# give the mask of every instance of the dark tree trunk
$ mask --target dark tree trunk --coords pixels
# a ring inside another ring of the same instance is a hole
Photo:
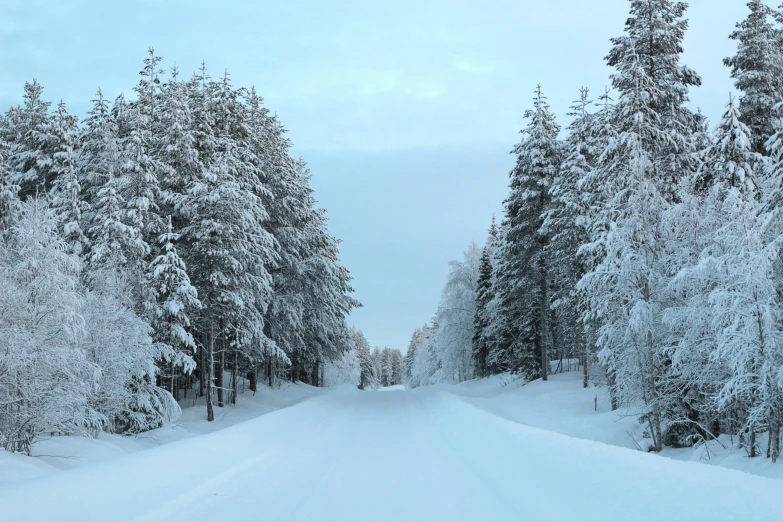
[[[237,396],[238,364],[238,353],[235,349],[234,354],[232,370],[232,387],[231,404],[236,405]]]
[[[206,370],[206,396],[208,421],[214,421],[213,397],[213,393],[212,389],[214,376],[214,344],[215,342],[214,319],[210,313],[208,346],[207,361],[207,367],[202,371],[202,375]]]
[[[205,382],[207,373],[206,368],[205,351],[203,348],[203,342],[202,344],[202,348],[200,351],[200,363],[201,365],[199,377],[199,397],[204,397]],[[202,337],[202,341],[204,336],[199,336]]]
[[[223,379],[225,356],[224,341],[221,339],[221,347],[216,367],[216,377],[217,397],[218,407],[225,407],[224,392],[224,377]]]
[[[543,381],[547,381],[549,369],[547,349],[548,333],[548,310],[546,266],[543,256],[540,262],[541,279],[540,284],[540,291],[541,293],[539,307],[540,305],[539,316],[540,321],[539,328],[539,335],[541,366],[541,377]]]
[[[251,391],[255,394],[257,391],[258,369],[258,366],[254,364],[253,369],[247,374],[247,378],[249,382],[249,387]]]

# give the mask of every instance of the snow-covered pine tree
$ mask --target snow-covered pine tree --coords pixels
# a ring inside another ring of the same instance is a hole
[[[694,170],[690,147],[692,143],[691,135],[695,128],[694,115],[686,106],[689,87],[701,85],[701,79],[691,68],[680,64],[680,56],[683,51],[682,42],[689,23],[683,16],[687,8],[687,3],[668,0],[630,0],[630,13],[625,25],[625,35],[612,39],[612,48],[607,57],[608,65],[618,70],[611,76],[613,87],[622,95],[636,88],[634,77],[623,72],[632,69],[632,63],[639,63],[652,87],[647,104],[658,117],[659,125],[663,131],[646,146],[655,166],[655,176],[670,201],[675,199],[679,179]],[[619,121],[619,132],[625,131],[635,123],[630,121]]]
[[[412,383],[413,367],[421,333],[421,331],[418,327],[413,333],[403,360],[403,383],[407,386],[412,388],[416,386]]]
[[[488,246],[484,246],[480,263],[476,294],[476,310],[474,314],[474,327],[472,341],[472,352],[476,376],[485,377],[489,375],[489,370],[487,361],[491,339],[487,334],[489,324],[487,308],[493,297],[493,287],[492,283],[493,273],[490,250]]]
[[[9,110],[7,114],[4,139],[10,146],[8,162],[11,173],[11,181],[20,187],[20,197],[24,199],[38,195],[45,196],[49,193],[53,182],[51,153],[49,149],[51,139],[49,109],[52,103],[42,100],[43,87],[35,78],[32,83],[26,82],[24,88],[23,105]]]
[[[230,136],[231,122],[218,120],[221,105],[215,101],[216,85],[210,83],[202,71],[202,76],[191,82],[191,95],[194,99],[194,115],[197,127],[196,144],[203,170],[190,184],[185,195],[176,201],[176,209],[189,223],[181,232],[189,245],[186,263],[192,273],[191,279],[204,306],[199,327],[206,347],[208,420],[213,420],[212,389],[216,371],[220,376],[217,381],[219,403],[223,406],[222,364],[215,369],[215,354],[221,360],[230,346],[252,341],[263,327],[260,312],[268,301],[271,287],[267,267],[275,260],[266,240],[258,241],[268,237],[258,220],[265,212],[258,196],[243,188],[244,148]]]
[[[0,114],[0,234],[9,227],[12,221],[12,216],[18,207],[19,203],[18,192],[19,194],[19,185],[12,183],[8,159],[10,152],[10,148],[3,138],[5,135],[4,129],[6,122],[4,117]]]
[[[526,112],[529,123],[521,132],[523,139],[512,151],[517,157],[517,163],[511,173],[510,194],[505,201],[504,240],[499,253],[498,273],[499,315],[499,348],[505,352],[510,365],[508,369],[522,372],[531,377],[540,375],[546,379],[547,351],[551,339],[547,268],[543,248],[550,238],[540,233],[544,214],[549,205],[549,190],[561,164],[560,145],[557,140],[559,129],[539,85],[534,96],[534,109]]]
[[[67,112],[65,103],[61,100],[51,117],[51,140],[50,148],[52,155],[52,164],[51,171],[54,177],[51,194],[52,206],[58,216],[60,223],[60,230],[73,252],[80,254],[84,251],[87,245],[87,239],[82,228],[85,203],[82,197],[74,145],[77,138],[78,126],[78,119]]]
[[[736,24],[736,30],[728,37],[737,42],[737,51],[735,55],[724,59],[724,64],[731,69],[731,75],[735,82],[736,88],[742,92],[739,105],[740,119],[750,130],[752,141],[751,150],[756,153],[763,153],[765,144],[774,132],[773,123],[777,113],[776,106],[783,95],[783,51],[780,32],[774,26],[771,19],[775,13],[760,0],[750,0],[747,4],[749,11],[747,18]]]
[[[596,146],[594,127],[597,118],[587,110],[591,103],[587,88],[581,88],[580,99],[574,102],[569,113],[573,119],[568,128],[569,134],[564,144],[564,160],[549,190],[551,203],[545,214],[541,232],[551,238],[544,251],[549,266],[552,291],[550,296],[551,304],[556,319],[553,326],[558,341],[554,348],[559,351],[561,360],[568,358],[580,358],[583,369],[583,386],[588,387],[590,356],[590,349],[583,330],[573,326],[578,324],[584,309],[576,291],[576,285],[586,271],[586,262],[578,254],[579,248],[589,241],[587,226],[589,211],[585,204],[583,194],[579,187],[580,180],[589,177],[600,153]]]
[[[134,90],[139,98],[127,107],[122,118],[123,122],[128,128],[128,135],[122,135],[120,140],[121,158],[118,186],[124,205],[122,214],[125,224],[136,229],[142,242],[146,244],[146,251],[154,253],[157,237],[166,230],[159,206],[161,198],[159,181],[167,170],[165,165],[156,157],[159,146],[159,137],[154,133],[160,85],[159,74],[164,71],[157,69],[161,58],[154,55],[154,51],[150,48],[149,55],[144,61],[145,67],[140,73],[142,78]],[[137,313],[143,313],[148,306],[150,297],[146,292],[144,277],[148,260],[146,256],[137,259],[127,258],[128,268],[135,276],[136,284],[133,290]]]
[[[362,331],[355,328],[350,329],[351,342],[358,359],[360,368],[360,376],[359,389],[366,389],[374,384],[372,359],[369,344]]]
[[[166,167],[160,180],[161,199],[159,206],[172,216],[175,232],[181,228],[180,217],[173,213],[173,204],[177,197],[184,194],[189,183],[201,169],[194,131],[194,124],[188,100],[187,84],[180,81],[178,68],[173,66],[169,80],[164,86],[160,95],[160,107],[155,122],[157,126],[155,131],[159,139],[158,158]]]
[[[178,254],[174,244],[179,238],[179,234],[174,233],[169,217],[168,231],[160,236],[161,253],[150,264],[147,275],[147,283],[153,293],[154,303],[151,315],[155,341],[171,347],[164,362],[167,366],[169,382],[167,387],[169,392],[177,399],[179,394],[177,381],[178,371],[188,375],[195,368],[195,362],[192,355],[197,348],[190,330],[190,314],[200,307],[196,290],[191,284],[184,263]]]
[[[483,377],[499,371],[496,367],[489,364],[489,353],[495,346],[495,329],[497,325],[498,303],[496,288],[497,278],[496,267],[498,259],[500,232],[493,215],[486,243],[482,252],[480,263],[476,294],[476,311],[474,315],[473,354],[476,375]]]
[[[705,151],[704,160],[696,180],[696,188],[704,191],[718,183],[728,187],[735,188],[752,199],[760,197],[760,182],[754,171],[761,167],[763,159],[760,153],[754,151],[754,141],[750,130],[742,121],[742,117],[739,109],[734,102],[734,98],[730,95],[727,109],[714,133],[711,146]]]

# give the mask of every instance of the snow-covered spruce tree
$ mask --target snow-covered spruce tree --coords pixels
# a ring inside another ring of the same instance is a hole
[[[488,361],[490,350],[496,344],[492,327],[497,321],[496,272],[499,231],[493,215],[487,241],[482,251],[479,268],[479,274],[477,284],[472,345],[475,374],[480,377],[485,377],[497,370],[490,366]]]
[[[51,133],[52,141],[50,145],[52,154],[52,164],[51,171],[54,177],[51,195],[53,208],[58,215],[60,223],[60,230],[71,250],[80,255],[87,247],[87,239],[82,228],[85,202],[82,198],[74,144],[77,138],[78,126],[76,116],[69,115],[64,104],[61,100],[51,118]]]
[[[736,29],[729,37],[737,42],[737,51],[735,55],[724,59],[725,65],[731,69],[731,75],[735,82],[736,88],[742,92],[739,105],[740,119],[750,130],[752,138],[752,152],[763,153],[765,143],[774,133],[773,123],[777,113],[776,107],[783,95],[783,50],[780,32],[772,25],[773,10],[759,0],[752,0],[747,3],[749,11],[747,18],[736,25]]]
[[[228,73],[224,72],[222,79],[212,84],[212,101],[213,121],[221,140],[231,144],[232,168],[239,189],[253,199],[253,205],[244,209],[254,225],[246,231],[248,242],[245,247],[254,260],[246,269],[257,285],[254,289],[242,287],[240,295],[245,307],[227,324],[229,329],[224,340],[225,346],[220,350],[216,375],[218,405],[223,406],[223,371],[229,362],[232,376],[230,401],[235,402],[239,355],[243,355],[243,362],[257,360],[263,353],[268,353],[272,344],[265,331],[265,315],[273,292],[271,270],[278,262],[274,238],[266,227],[270,215],[265,201],[268,190],[263,176],[262,161],[254,152],[249,139],[253,131],[248,108],[242,102],[246,90],[232,88]]]
[[[477,376],[482,377],[489,375],[487,360],[491,339],[485,333],[489,322],[487,318],[487,308],[493,296],[492,278],[493,272],[489,249],[486,245],[482,251],[479,270],[479,277],[477,282],[476,301],[476,309],[473,323],[474,327],[472,341],[472,350],[475,372]]]
[[[165,166],[160,183],[161,199],[159,204],[164,214],[172,216],[174,231],[179,230],[182,225],[180,217],[173,212],[173,204],[177,197],[184,194],[189,183],[201,169],[196,142],[194,123],[188,99],[187,84],[179,80],[179,72],[176,66],[171,69],[170,79],[163,86],[160,98],[158,114],[154,121],[156,125],[155,132],[158,137],[158,158]]]
[[[312,208],[308,219],[304,224],[304,233],[303,252],[306,256],[298,263],[304,279],[301,291],[306,305],[302,319],[304,347],[307,347],[307,352],[294,352],[294,356],[300,355],[299,363],[309,362],[316,374],[321,360],[331,358],[340,353],[344,344],[343,339],[347,332],[346,317],[352,309],[362,305],[350,296],[353,290],[350,284],[352,277],[348,269],[341,264],[339,257],[339,241],[328,233],[326,210]],[[309,180],[309,174],[304,163],[300,160],[297,164],[302,178]]]
[[[123,199],[123,207],[122,214],[126,225],[137,230],[141,241],[146,245],[146,252],[153,253],[157,237],[165,231],[164,221],[160,213],[160,181],[167,167],[155,156],[159,146],[159,137],[154,133],[160,85],[158,64],[161,60],[150,48],[148,57],[144,61],[145,67],[140,73],[142,78],[134,90],[139,98],[126,108],[123,122],[130,131],[120,139],[121,159],[118,187]],[[149,260],[146,255],[139,258],[127,258],[128,268],[136,283],[133,287],[137,313],[143,313],[148,306],[150,297],[146,292],[144,281],[144,274]]]
[[[76,163],[82,196],[86,206],[83,218],[86,230],[93,225],[94,213],[92,208],[98,199],[98,192],[106,182],[112,172],[119,172],[119,155],[118,126],[111,113],[111,105],[99,88],[95,97],[92,101],[93,105],[83,122],[84,123],[78,138]]]
[[[196,290],[191,284],[184,263],[178,254],[174,244],[180,237],[174,232],[169,217],[168,231],[160,236],[161,253],[151,262],[147,274],[147,283],[153,294],[152,326],[155,340],[171,347],[171,356],[162,362],[167,366],[168,378],[167,389],[177,400],[179,395],[179,387],[176,381],[179,372],[190,374],[196,366],[193,357],[196,347],[191,331],[190,314],[200,307]]]
[[[357,357],[360,369],[359,388],[366,389],[374,385],[372,362],[370,347],[368,342],[362,331],[351,327],[350,331],[352,347]]]
[[[632,54],[634,60],[622,63],[617,74],[632,78],[618,103],[618,117],[632,123],[620,134],[613,156],[616,171],[622,175],[624,186],[609,200],[606,211],[614,218],[604,244],[606,254],[604,260],[581,279],[578,287],[586,295],[590,317],[599,322],[598,335],[599,359],[614,376],[613,390],[621,403],[631,406],[641,401],[645,407],[641,418],[647,422],[655,451],[662,450],[661,398],[659,391],[660,381],[663,376],[662,355],[667,335],[660,317],[668,299],[665,294],[668,278],[662,256],[664,246],[661,236],[660,218],[667,207],[665,194],[659,189],[660,180],[653,153],[662,133],[661,117],[649,103],[655,99],[656,84],[649,78],[638,56]]]
[[[26,82],[24,88],[23,105],[12,108],[7,112],[4,139],[10,147],[10,152],[7,158],[11,174],[11,181],[20,187],[20,197],[24,199],[33,196],[46,196],[52,187],[53,175],[51,171],[52,161],[50,149],[50,120],[49,109],[52,103],[42,100],[43,87],[34,79],[32,83]]]
[[[5,118],[0,114],[0,236],[10,226],[13,216],[19,204],[18,192],[19,194],[19,186],[14,184],[11,180],[10,169],[8,163],[10,148],[3,138],[5,134],[3,130],[5,123]]]
[[[507,369],[524,373],[530,377],[541,375],[546,380],[548,357],[547,351],[551,338],[547,267],[543,249],[550,238],[541,234],[544,213],[549,207],[549,190],[561,163],[560,145],[557,140],[559,129],[539,85],[536,90],[533,110],[527,111],[528,125],[521,132],[524,138],[512,151],[517,157],[516,167],[511,171],[510,194],[505,201],[504,240],[499,253],[498,269],[499,323],[498,349],[503,351],[509,364]]]
[[[270,280],[266,269],[275,259],[269,248],[268,234],[258,219],[266,213],[257,195],[243,188],[246,149],[230,136],[232,121],[225,119],[227,114],[215,99],[216,85],[210,83],[203,73],[190,86],[194,102],[194,117],[197,125],[196,144],[202,169],[197,178],[190,181],[186,194],[176,200],[176,209],[189,223],[182,230],[183,237],[189,246],[185,260],[203,306],[199,319],[199,327],[206,350],[206,376],[208,420],[214,420],[212,391],[216,372],[221,375],[217,382],[219,404],[223,406],[222,365],[215,369],[215,354],[221,360],[229,347],[251,342],[259,336],[263,326],[260,312],[268,301],[270,290]]]
[[[742,121],[741,114],[731,95],[726,111],[714,133],[711,146],[704,152],[704,160],[696,179],[696,188],[704,191],[717,184],[735,188],[752,199],[760,198],[761,183],[753,170],[762,166],[763,157],[753,150],[754,146],[751,131]]]
[[[408,345],[406,353],[403,360],[403,375],[402,382],[407,386],[411,388],[415,387],[412,378],[413,367],[419,342],[419,338],[421,334],[421,329],[417,328],[414,332]]]
[[[686,106],[689,87],[701,85],[701,79],[691,68],[680,64],[680,56],[683,51],[682,42],[689,23],[683,17],[687,7],[687,3],[668,0],[630,0],[630,13],[625,25],[625,35],[612,39],[612,48],[607,57],[607,64],[618,71],[612,75],[612,85],[622,95],[634,89],[636,80],[626,72],[634,68],[633,63],[639,63],[653,88],[649,90],[647,104],[657,116],[662,131],[646,146],[655,166],[655,178],[669,200],[675,199],[679,179],[695,169],[690,148],[691,136],[696,126],[694,115]],[[620,121],[618,126],[621,133],[634,123],[630,121]]]
[[[272,279],[273,292],[265,316],[265,335],[271,342],[252,366],[251,373],[258,373],[258,364],[263,363],[263,369],[270,384],[278,366],[290,365],[289,356],[303,350],[303,323],[306,304],[303,292],[308,277],[303,269],[303,262],[306,258],[305,243],[305,225],[310,218],[315,201],[305,172],[299,169],[296,162],[289,154],[290,143],[285,137],[285,129],[275,117],[271,116],[254,89],[250,89],[246,94],[250,129],[249,140],[251,150],[261,160],[263,178],[266,191],[260,195],[269,214],[265,227],[275,238],[275,250],[279,258],[275,266],[269,268]]]
[[[586,270],[586,262],[578,254],[579,248],[589,241],[587,226],[588,209],[579,186],[579,181],[590,176],[600,153],[596,146],[597,142],[593,128],[597,118],[587,110],[591,103],[586,87],[580,90],[580,99],[574,102],[569,115],[574,118],[568,128],[569,134],[564,145],[564,160],[549,190],[551,201],[549,208],[545,212],[541,233],[551,238],[543,251],[550,267],[551,289],[551,305],[556,319],[553,326],[557,343],[555,347],[559,352],[559,359],[580,358],[583,369],[583,386],[588,387],[590,356],[590,349],[583,330],[573,326],[579,323],[584,308],[576,291],[576,285]]]
[[[84,301],[79,288],[79,260],[74,254],[68,253],[66,244],[57,232],[57,218],[43,197],[24,202],[14,216],[10,229],[0,239],[0,336],[3,340],[3,352],[0,360],[0,444],[6,450],[29,453],[32,445],[41,434],[87,432],[102,427],[103,417],[88,406],[88,400],[96,380],[98,369],[87,359],[82,342],[86,323],[82,317]]]

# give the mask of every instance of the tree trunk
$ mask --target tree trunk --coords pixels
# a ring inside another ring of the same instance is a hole
[[[225,407],[224,386],[224,382],[223,373],[224,375],[225,352],[224,341],[221,340],[221,347],[217,362],[216,373],[216,377],[217,397],[218,407]]]
[[[588,350],[590,349],[588,347],[589,345],[586,337],[583,341],[583,352],[582,356],[583,372],[583,388],[589,388],[589,379],[588,358],[589,354]]]
[[[541,377],[543,381],[547,381],[549,369],[548,364],[547,344],[548,338],[548,324],[547,287],[546,266],[542,255],[542,260],[540,261],[541,279],[541,297],[539,314],[540,324],[539,340],[540,344],[541,368]]]
[[[205,380],[206,368],[205,351],[203,348],[203,342],[202,344],[202,348],[200,351],[200,357],[201,369],[199,377],[199,397],[204,397]]]
[[[213,396],[212,390],[214,375],[214,344],[215,340],[214,319],[210,313],[208,346],[207,361],[207,368],[205,368],[207,374],[206,383],[207,409],[208,421],[214,421]],[[205,372],[202,369],[202,374]]]
[[[249,387],[251,391],[255,394],[257,392],[257,388],[258,368],[257,364],[254,364],[253,369],[247,374],[247,378],[249,382]]]
[[[777,415],[773,414],[770,420],[769,437],[770,455],[773,463],[776,462],[780,454],[780,421]]]
[[[648,330],[647,335],[647,339],[649,374],[650,400],[652,405],[651,421],[653,433],[652,434],[654,441],[656,452],[662,452],[662,439],[660,415],[657,403],[657,391],[655,381],[653,349],[653,339],[652,332]]]
[[[237,394],[237,388],[238,366],[238,353],[235,349],[232,370],[232,387],[231,404],[236,406]]]
[[[273,386],[273,359],[270,357],[267,362],[266,367],[268,385],[271,389]]]
[[[169,365],[170,376],[169,383],[169,389],[170,393],[174,398],[174,382],[175,378],[174,365],[172,361]]]

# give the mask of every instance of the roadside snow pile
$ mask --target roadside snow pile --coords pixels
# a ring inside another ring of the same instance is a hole
[[[549,375],[549,381],[535,380],[525,385],[523,380],[507,375],[499,375],[483,379],[468,381],[458,385],[436,385],[441,389],[458,396],[463,400],[497,416],[522,424],[574,437],[626,448],[647,451],[650,441],[644,438],[644,426],[638,422],[636,412],[625,410],[611,412],[607,388],[590,386],[586,389],[582,387],[582,375],[579,371]],[[774,464],[762,456],[750,459],[744,449],[738,447],[738,438],[723,434],[717,441],[711,441],[694,448],[664,448],[661,455],[672,459],[699,462],[747,472],[761,476],[783,480],[783,466]]]
[[[259,391],[254,395],[249,390],[240,394],[236,405],[216,409],[215,422],[206,422],[205,399],[181,401],[182,414],[175,423],[131,437],[102,433],[95,439],[78,436],[57,436],[37,442],[33,448],[32,457],[0,450],[0,486],[45,476],[60,471],[108,461],[118,457],[181,440],[217,431],[293,405],[318,393],[320,389],[301,383],[283,383],[280,388],[270,388],[259,383]]]

